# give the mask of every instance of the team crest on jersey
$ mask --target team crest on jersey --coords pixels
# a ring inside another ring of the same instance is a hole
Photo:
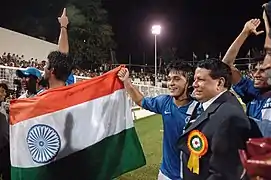
[[[185,123],[187,124],[190,120],[191,116],[187,116],[185,119]]]
[[[263,107],[263,109],[266,109],[271,108],[271,98],[268,98]]]
[[[31,127],[31,128],[28,133],[26,140],[27,140],[28,148],[34,162],[39,163],[47,163],[54,159],[58,153],[60,149],[61,145],[60,137],[55,129],[47,125],[42,124],[38,124]]]

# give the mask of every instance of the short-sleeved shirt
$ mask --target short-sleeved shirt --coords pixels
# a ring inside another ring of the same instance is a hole
[[[36,94],[28,95],[28,91],[27,91],[21,95],[18,99],[26,98],[30,98],[42,93],[43,92],[47,90],[44,88],[43,88],[39,90]]]
[[[164,131],[163,134],[163,152],[162,163],[160,167],[160,171],[166,176],[170,179],[175,180],[181,180],[182,178],[181,156],[181,152],[177,147],[177,142],[180,136],[182,135],[184,127],[186,123],[189,119],[197,103],[196,101],[192,101],[185,106],[177,107],[172,96],[166,95],[161,95],[153,98],[145,97],[142,102],[142,107],[148,110],[162,115]]]
[[[42,88],[34,95],[28,96],[27,91],[19,97],[20,98],[18,99],[25,98],[33,97],[46,91],[46,88]],[[71,73],[69,76],[69,77],[66,82],[66,85],[74,84],[76,81],[73,74]]]
[[[68,85],[76,83],[76,79],[74,75],[73,74],[72,72],[68,77],[68,79],[66,81],[66,85]]]
[[[244,103],[246,104],[247,110],[246,112],[249,117],[251,117],[256,120],[260,121],[264,119],[266,119],[271,120],[271,98],[262,96],[260,89],[254,87],[254,83],[251,79],[244,77],[242,77],[242,78],[237,84],[233,86],[234,91],[238,94]]]
[[[21,95],[18,99],[26,98],[30,98],[35,96],[35,94],[30,95],[29,96],[28,91],[27,91]]]

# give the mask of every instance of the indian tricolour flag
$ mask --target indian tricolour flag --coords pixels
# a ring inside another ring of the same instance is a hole
[[[11,102],[10,111],[10,142],[12,171],[11,169],[12,180],[110,180],[124,173],[136,169],[146,164],[144,154],[133,124],[131,109],[122,83],[117,79],[117,72],[119,67],[99,77],[84,81],[68,86],[50,90],[39,95],[33,98],[15,100]]]

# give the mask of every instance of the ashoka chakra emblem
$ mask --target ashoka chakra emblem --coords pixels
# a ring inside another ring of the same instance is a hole
[[[54,158],[55,158],[59,151],[61,146],[61,143],[60,138],[56,130],[51,127],[47,125],[44,125],[40,124],[38,125],[34,125],[29,131],[27,137],[27,141],[29,150],[33,160],[34,161],[38,163],[46,163],[50,161]]]

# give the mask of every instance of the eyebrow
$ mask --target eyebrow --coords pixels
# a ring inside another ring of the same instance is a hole
[[[179,75],[175,74],[173,75],[168,75],[167,78],[173,78],[178,77],[179,78],[183,76],[184,75],[178,74]]]
[[[261,68],[256,67],[252,70],[257,71],[264,71],[268,69],[270,68],[263,68],[259,67]]]

